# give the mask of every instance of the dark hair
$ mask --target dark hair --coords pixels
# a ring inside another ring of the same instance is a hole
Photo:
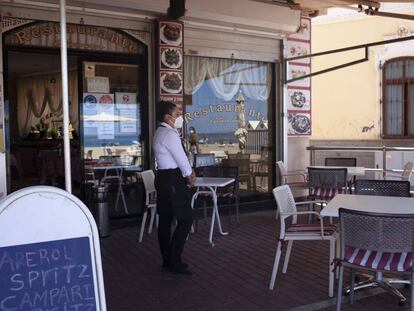
[[[173,103],[168,101],[160,101],[157,106],[158,113],[157,117],[157,121],[162,122],[164,122],[164,119],[165,115],[172,115],[173,112],[176,107],[176,104]]]

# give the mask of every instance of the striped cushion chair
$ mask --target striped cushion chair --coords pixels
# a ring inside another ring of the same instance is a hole
[[[327,188],[317,187],[315,188],[311,188],[309,193],[311,198],[316,199],[327,201],[331,200],[336,194],[345,194],[346,192],[346,188],[341,188],[343,187],[337,188]]]
[[[309,191],[309,196],[310,200],[320,200],[329,201],[337,194],[347,193],[347,168],[322,168],[308,167]],[[311,207],[314,209],[314,205],[312,203]],[[309,221],[312,219],[309,217]]]
[[[350,299],[352,304],[354,294],[355,276],[354,269],[362,269],[376,272],[375,280],[368,280],[367,285],[372,284],[382,287],[387,291],[397,296],[400,300],[400,304],[404,304],[406,299],[397,289],[392,287],[391,284],[399,283],[410,284],[410,280],[394,280],[390,281],[381,276],[383,272],[410,274],[412,279],[414,278],[412,254],[414,242],[414,214],[388,214],[372,213],[350,210],[341,208],[339,211],[341,237],[340,238],[340,257],[334,261],[339,268],[339,280],[337,306],[338,311],[341,309],[343,274],[345,266],[351,268],[351,276]],[[414,293],[414,286],[411,286],[411,292],[412,298]],[[411,301],[411,310],[414,310],[414,303]]]
[[[333,296],[334,275],[332,271],[333,262],[335,251],[335,243],[338,237],[338,232],[335,225],[325,225],[323,219],[318,212],[313,211],[297,212],[297,206],[300,205],[318,202],[320,201],[309,201],[296,203],[292,194],[290,187],[287,185],[282,185],[272,190],[280,213],[280,231],[279,240],[277,245],[276,252],[269,289],[274,289],[275,282],[282,250],[287,241],[287,247],[284,264],[282,272],[286,273],[291,252],[294,240],[304,240],[308,241],[323,240],[328,241],[330,245],[330,256],[329,265],[326,270],[329,274],[329,285],[328,289],[329,297]],[[310,214],[317,216],[321,221],[317,224],[301,224],[297,222],[298,215],[308,215]],[[290,225],[286,225],[286,219],[293,217]]]

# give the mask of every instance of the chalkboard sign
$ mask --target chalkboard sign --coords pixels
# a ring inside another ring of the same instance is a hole
[[[84,203],[70,193],[58,188],[46,186],[35,186],[19,190],[10,194],[0,201],[0,311],[106,311],[106,305],[100,249],[99,236],[94,218]]]
[[[76,238],[5,247],[0,248],[0,311],[23,310],[29,310],[44,311],[48,310],[65,311],[73,310],[82,311],[96,311],[95,294],[89,241],[88,237]]]

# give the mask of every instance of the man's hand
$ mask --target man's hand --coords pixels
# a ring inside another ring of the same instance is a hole
[[[190,175],[186,177],[187,181],[187,183],[189,186],[193,186],[196,179],[196,176],[194,170],[193,170],[191,174],[192,175]]]

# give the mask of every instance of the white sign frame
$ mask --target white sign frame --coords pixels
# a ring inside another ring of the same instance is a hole
[[[94,218],[83,202],[73,195],[59,188],[48,186],[34,186],[19,190],[11,194],[0,201],[0,247],[4,247],[83,237],[88,237],[90,246],[92,267],[94,278],[94,285],[97,311],[106,311],[106,306],[99,237],[98,231]]]

